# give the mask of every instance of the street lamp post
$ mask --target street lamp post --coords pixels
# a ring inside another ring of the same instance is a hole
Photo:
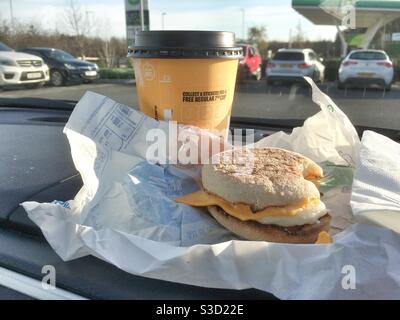
[[[10,16],[11,24],[12,32],[14,32],[14,27],[15,27],[14,23],[14,19],[13,10],[12,0],[9,0],[10,12]]]
[[[161,14],[162,18],[162,29],[163,31],[165,26],[164,23],[164,18],[166,15],[166,13],[164,12]]]
[[[243,8],[239,10],[242,12],[242,35],[243,41],[244,41],[246,37],[245,32],[245,9],[244,10]]]
[[[144,23],[144,13],[143,0],[140,0],[140,14],[141,26],[141,30],[143,31],[145,30]]]

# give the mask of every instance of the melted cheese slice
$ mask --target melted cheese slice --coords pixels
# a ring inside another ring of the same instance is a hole
[[[276,217],[283,216],[287,217],[294,216],[309,205],[319,203],[320,199],[316,198],[312,199],[307,198],[302,201],[285,206],[273,207],[268,207],[255,213],[251,210],[250,205],[238,203],[231,203],[217,196],[210,194],[203,190],[201,190],[176,199],[176,202],[199,207],[214,205],[221,207],[224,211],[237,218],[243,221],[254,220],[259,220],[266,217]]]
[[[333,239],[332,238],[326,231],[321,231],[323,232],[320,232],[316,241],[315,244],[329,244],[333,243]]]

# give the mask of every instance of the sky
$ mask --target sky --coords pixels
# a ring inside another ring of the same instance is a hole
[[[291,8],[291,0],[149,0],[150,30],[160,30],[162,26],[162,13],[165,12],[164,24],[166,30],[219,30],[235,32],[238,38],[242,38],[243,30],[241,9],[245,9],[245,29],[255,26],[266,26],[269,40],[288,40],[290,32],[295,33],[296,27],[300,22],[305,36],[310,40],[334,39],[336,35],[336,27],[328,26],[315,26]],[[70,32],[64,21],[63,14],[68,0],[12,0],[14,19],[19,22],[36,24],[47,30],[57,30],[61,32]],[[91,20],[96,22],[96,26],[93,30],[93,35],[99,35],[105,38],[112,36],[125,37],[125,9],[124,0],[74,0],[83,10],[88,12]],[[0,20],[10,22],[10,0],[0,0]]]

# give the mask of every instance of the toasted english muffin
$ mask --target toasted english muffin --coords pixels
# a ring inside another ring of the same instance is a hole
[[[315,184],[309,180],[323,176],[323,171],[316,163],[300,154],[276,148],[253,149],[241,148],[226,151],[211,158],[210,164],[203,165],[202,172],[202,183],[205,190],[230,202],[248,204],[256,211],[273,206],[282,206],[297,202],[307,198],[319,198],[320,194]]]

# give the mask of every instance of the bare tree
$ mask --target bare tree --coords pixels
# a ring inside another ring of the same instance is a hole
[[[296,33],[294,37],[292,40],[295,44],[295,46],[301,47],[305,45],[303,44],[307,41],[305,31],[304,33],[303,29],[300,19],[296,27]]]
[[[255,27],[251,27],[248,31],[248,38],[249,40],[254,42],[261,41],[266,41],[267,37],[267,31],[265,26],[261,26],[259,27],[253,26]]]
[[[262,57],[267,57],[268,53],[267,31],[267,30],[265,26],[259,26],[261,27],[253,26],[255,27],[251,27],[248,31],[248,38],[252,43],[256,44],[257,47]]]
[[[112,67],[114,66],[115,54],[115,47],[113,46],[112,39],[110,40],[104,40],[102,43],[100,55],[104,60],[107,67]]]
[[[76,40],[78,45],[81,57],[84,58],[86,54],[87,48],[87,37],[92,33],[95,22],[89,17],[89,12],[82,7],[83,6],[78,5],[76,0],[68,0],[66,4],[64,15],[64,20],[66,25],[70,30],[76,36]]]
[[[113,46],[112,39],[103,36],[103,38],[101,42],[99,53],[100,58],[103,60],[106,67],[113,67],[115,58],[116,48]],[[104,18],[97,26],[97,34],[107,35],[107,30],[111,29],[110,28],[110,24],[108,18]]]

